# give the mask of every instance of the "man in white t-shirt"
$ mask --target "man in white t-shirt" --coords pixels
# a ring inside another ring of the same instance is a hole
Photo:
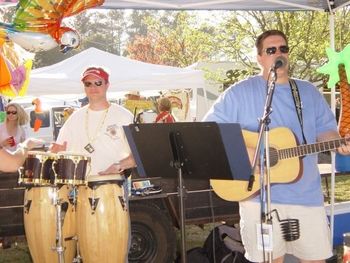
[[[126,109],[121,106],[109,103],[106,95],[109,85],[109,75],[106,70],[100,67],[89,67],[84,72],[82,76],[82,80],[89,103],[71,115],[61,129],[56,142],[51,147],[51,152],[56,153],[62,151],[66,151],[91,157],[91,169],[88,178],[101,176],[101,180],[108,175],[119,175],[123,180],[123,171],[135,166],[135,162],[133,158],[124,133],[122,126],[131,124],[133,120],[133,115]],[[124,189],[127,193],[126,185],[124,182]],[[127,252],[125,261],[127,261]]]
[[[73,113],[61,129],[56,142],[51,148],[51,152],[66,151],[78,153],[91,156],[91,170],[90,175],[114,174],[135,166],[134,160],[132,156],[124,134],[122,126],[131,124],[133,120],[132,114],[127,110],[121,106],[109,103],[106,95],[109,85],[109,74],[102,68],[89,67],[83,74],[82,81],[84,85],[86,94],[90,103]]]

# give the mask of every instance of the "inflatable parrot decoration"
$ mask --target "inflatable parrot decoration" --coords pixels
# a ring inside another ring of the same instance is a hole
[[[16,11],[12,23],[8,24],[0,22],[0,94],[12,97],[20,95],[25,95],[29,79],[29,75],[32,65],[32,60],[25,57],[29,57],[24,54],[25,50],[32,52],[45,51],[50,50],[58,46],[63,53],[79,46],[80,42],[79,36],[76,31],[70,28],[61,26],[62,20],[66,17],[78,14],[86,9],[98,6],[103,4],[104,0],[20,0],[16,6]]]
[[[0,37],[2,36],[16,43],[25,49],[32,52],[42,51],[46,51],[59,46],[62,52],[64,53],[79,46],[80,42],[78,33],[74,30],[68,27],[61,26],[62,20],[67,17],[75,15],[86,9],[96,7],[103,4],[105,0],[20,0],[16,7],[16,10],[12,24],[0,23]]]

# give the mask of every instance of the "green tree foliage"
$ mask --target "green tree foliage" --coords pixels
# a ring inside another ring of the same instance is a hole
[[[258,71],[254,44],[258,35],[264,31],[271,29],[279,29],[286,33],[289,40],[290,52],[290,72],[292,76],[303,79],[307,79],[323,87],[327,77],[316,72],[316,69],[326,62],[327,57],[325,51],[330,44],[329,14],[325,12],[300,11],[296,12],[270,12],[250,11],[248,12],[228,12],[227,16],[220,25],[220,33],[216,36],[216,40],[222,51],[230,60],[242,62],[248,71]],[[339,52],[350,42],[350,34],[347,28],[347,21],[349,17],[349,10],[346,8],[335,14],[336,30],[336,48]]]
[[[147,36],[148,32],[148,26],[146,22],[149,19],[157,15],[158,11],[152,10],[132,10],[131,14],[128,17],[128,22],[126,30],[126,34],[128,35],[128,41],[126,42],[132,42],[136,37],[143,36]]]
[[[148,30],[147,35],[143,37],[139,36],[134,39],[128,46],[127,50],[130,57],[152,63],[156,61],[161,64],[184,67],[192,64],[200,60],[208,59],[213,53],[214,47],[212,42],[213,36],[211,33],[215,29],[208,30],[209,26],[205,24],[196,25],[196,17],[186,12],[174,12],[167,11],[162,16],[149,18],[145,21],[148,26]],[[157,52],[157,57],[153,56],[151,61],[145,60],[148,56],[144,54],[153,54]],[[140,49],[140,42],[144,43]]]
[[[11,23],[12,21],[12,19],[16,9],[15,6],[12,6],[8,7],[0,7],[0,21],[1,21],[5,23]]]
[[[222,11],[209,12],[181,11],[131,10],[88,10],[77,15],[72,18],[63,20],[64,23],[76,29],[81,36],[82,41],[79,49],[64,55],[57,49],[44,52],[37,52],[34,67],[46,66],[57,62],[69,57],[86,48],[95,47],[119,55],[124,55],[147,62],[184,67],[199,61],[215,61],[219,60],[232,61],[240,65],[239,68],[232,68],[230,74],[220,80],[228,85],[228,81],[235,82],[251,74],[258,72],[259,68],[257,64],[254,44],[256,37],[265,30],[274,28],[284,31],[289,38],[290,54],[290,70],[292,76],[320,83],[326,83],[326,76],[316,73],[315,69],[325,63],[327,59],[325,50],[329,45],[329,14],[325,12],[300,11],[296,12]],[[336,50],[340,52],[350,41],[350,33],[348,29],[349,9],[344,8],[337,12],[335,21],[336,27],[335,38]],[[1,21],[11,22],[14,12],[13,8],[0,9]],[[207,22],[210,16],[216,16],[215,23]]]

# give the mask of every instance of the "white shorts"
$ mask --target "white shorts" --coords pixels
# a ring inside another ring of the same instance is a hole
[[[329,225],[324,207],[312,207],[292,205],[271,204],[271,211],[277,209],[280,220],[287,219],[299,219],[300,231],[300,238],[294,241],[285,241],[282,236],[280,225],[276,213],[272,213],[273,241],[273,259],[279,258],[287,254],[291,254],[300,259],[305,260],[323,260],[333,256],[332,251]],[[251,201],[240,202],[240,213],[241,219],[240,223],[242,239],[246,251],[245,256],[248,260],[255,262],[263,262],[263,252],[257,249],[258,245],[257,240],[257,223],[260,223],[260,218],[261,212],[260,207],[260,203]]]

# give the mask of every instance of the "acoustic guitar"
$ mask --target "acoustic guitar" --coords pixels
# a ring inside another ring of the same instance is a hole
[[[289,183],[294,182],[299,179],[302,173],[301,161],[300,157],[307,155],[333,150],[346,143],[346,139],[343,138],[327,141],[311,144],[297,145],[297,141],[295,136],[292,131],[285,127],[273,128],[269,133],[270,145],[269,149],[270,157],[270,180],[271,184],[282,183]],[[259,170],[258,172],[254,174],[254,183],[251,191],[248,191],[248,181],[238,180],[227,180],[211,179],[210,183],[215,193],[224,200],[231,201],[243,201],[258,194],[260,190]],[[243,130],[242,132],[247,148],[255,148],[258,138],[258,133]]]

